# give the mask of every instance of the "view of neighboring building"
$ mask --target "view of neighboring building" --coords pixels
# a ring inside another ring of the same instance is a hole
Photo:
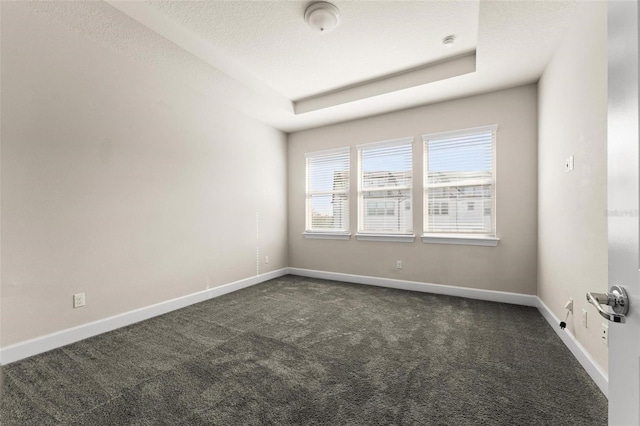
[[[492,216],[492,186],[488,184],[480,185],[457,185],[443,180],[442,176],[452,174],[440,174],[440,178],[431,178],[430,183],[438,186],[427,188],[427,204],[426,229],[431,233],[455,231],[465,233],[483,232],[491,228]],[[363,187],[368,188],[362,195],[362,204],[361,219],[365,229],[375,229],[387,232],[401,232],[409,228],[412,221],[412,207],[409,188],[403,184],[407,179],[406,172],[372,172],[364,174]],[[344,193],[334,193],[331,197],[332,208],[315,208],[312,213],[313,229],[346,229],[348,222],[348,195]],[[347,181],[344,176],[345,172],[335,170],[333,189],[338,192],[344,189]],[[490,178],[490,174],[473,172],[475,178]],[[466,172],[458,172],[456,182],[464,181]]]
[[[428,212],[427,219],[429,232],[451,232],[452,227],[457,227],[459,232],[481,232],[491,228],[491,215],[492,211],[491,200],[491,185],[476,185],[474,186],[458,186],[438,188],[433,188],[428,191]]]
[[[387,232],[401,232],[411,227],[412,219],[411,199],[410,194],[411,189],[404,184],[411,179],[410,173],[404,172],[370,172],[364,173],[362,186],[368,190],[362,192],[362,223],[364,229],[374,229]],[[327,209],[326,205],[317,198],[312,203],[312,225],[314,230],[326,230],[347,229],[348,221],[348,194],[343,192],[349,180],[345,179],[346,171],[334,171],[333,180],[333,193],[331,197],[332,209]]]
[[[363,177],[362,188],[367,189],[362,191],[362,204],[361,219],[362,229],[380,232],[404,232],[412,228],[411,187],[411,172],[375,171],[377,172],[364,172]]]
[[[436,172],[429,174],[428,183],[425,196],[427,203],[427,211],[425,227],[426,232],[433,233],[443,232],[482,233],[492,229],[493,185],[490,184],[492,178],[490,172]]]

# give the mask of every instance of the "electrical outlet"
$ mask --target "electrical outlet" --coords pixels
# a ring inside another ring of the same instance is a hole
[[[601,324],[602,327],[601,340],[603,344],[604,345],[608,347],[608,326],[604,323]]]
[[[396,265],[396,269],[402,269],[402,262],[401,260],[397,260]]]
[[[85,301],[86,303],[85,297],[85,293],[78,293],[73,295],[73,308],[77,308],[85,306]]]
[[[584,308],[582,311],[582,325],[585,327],[583,328],[587,328],[587,312]]]
[[[570,297],[568,301],[565,305],[565,309],[567,309],[572,315],[573,313],[573,299],[571,298]]]
[[[570,172],[574,170],[574,156],[572,155],[566,159],[565,162],[565,170],[566,172]]]
[[[269,263],[269,256],[265,256],[265,262],[264,260],[265,264],[267,264]]]

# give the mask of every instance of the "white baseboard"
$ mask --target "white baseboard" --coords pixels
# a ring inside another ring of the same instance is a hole
[[[289,274],[307,277],[415,291],[536,307],[601,390],[606,397],[608,393],[608,376],[570,332],[558,328],[559,320],[537,296],[506,292],[476,289],[385,278],[355,275],[295,268],[285,268],[248,278],[146,307],[18,343],[0,349],[0,363],[4,365],[110,331],[179,309],[187,306],[220,296]]]
[[[566,329],[562,330],[559,326],[560,321],[541,299],[538,297],[538,309],[543,316],[551,326],[556,333],[593,380],[607,398],[608,396],[608,375],[578,341],[573,334]]]
[[[288,274],[288,268],[278,270],[251,277],[174,299],[85,324],[4,347],[0,351],[1,364],[4,365],[41,353],[132,324],[157,316],[200,302],[217,297]]]
[[[385,278],[338,273],[295,268],[287,268],[290,274],[307,277],[370,285],[406,290],[461,297],[482,300],[506,303],[536,307],[538,306],[538,296],[498,291],[486,290],[418,282]]]
[[[531,295],[459,287],[383,278],[338,273],[294,268],[288,268],[288,273],[301,276],[345,282],[372,285],[392,288],[462,297],[497,302],[536,307],[603,393],[608,397],[608,376],[572,334],[559,328],[560,321],[549,309],[539,297]]]

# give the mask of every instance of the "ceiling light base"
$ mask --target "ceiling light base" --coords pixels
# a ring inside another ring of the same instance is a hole
[[[310,27],[315,31],[322,34],[325,34],[333,30],[338,24],[340,20],[340,13],[337,7],[330,3],[326,2],[318,2],[310,5],[305,12],[305,20]]]

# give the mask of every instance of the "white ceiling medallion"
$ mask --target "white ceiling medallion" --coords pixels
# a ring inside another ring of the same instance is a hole
[[[318,2],[310,5],[305,12],[305,20],[307,23],[313,30],[322,34],[327,33],[334,29],[338,24],[340,20],[340,13],[337,7],[330,3],[326,2]]]

